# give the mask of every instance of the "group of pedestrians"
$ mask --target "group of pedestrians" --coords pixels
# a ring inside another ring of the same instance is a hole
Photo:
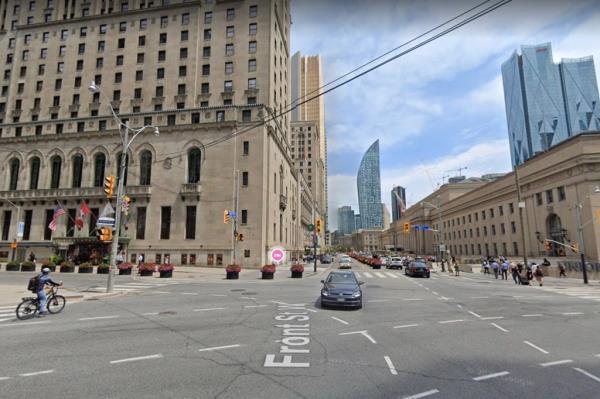
[[[490,270],[491,268],[496,280],[500,275],[502,280],[508,280],[508,275],[510,264],[506,258],[501,256],[497,259],[490,257],[483,259],[482,266],[484,274],[490,274]]]
[[[516,285],[529,285],[529,282],[534,279],[538,282],[539,286],[543,286],[543,280],[544,274],[542,268],[532,261],[526,268],[520,263],[517,264],[509,262],[505,257],[499,255],[498,259],[491,257],[483,258],[482,263],[482,270],[484,274],[489,274],[493,273],[496,280],[500,275],[502,280],[508,280],[508,274],[510,273]],[[563,265],[561,269],[561,276],[566,276]]]

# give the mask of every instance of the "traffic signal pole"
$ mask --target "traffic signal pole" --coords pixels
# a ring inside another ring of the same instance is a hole
[[[581,210],[582,204],[576,204],[575,209],[576,213],[577,231],[578,238],[579,242],[579,248],[580,258],[583,276],[583,280],[584,284],[588,284],[588,278],[586,265],[585,260],[585,247],[583,233],[583,227],[581,221]]]

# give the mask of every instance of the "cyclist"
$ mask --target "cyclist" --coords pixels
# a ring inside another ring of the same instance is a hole
[[[49,272],[50,274],[50,269],[46,267],[42,269],[42,273],[38,279],[37,296],[40,302],[39,316],[43,316],[47,314],[46,309],[47,297],[46,293],[44,289],[46,285],[57,286],[62,286],[63,282],[62,281],[58,283],[54,282],[50,277]]]

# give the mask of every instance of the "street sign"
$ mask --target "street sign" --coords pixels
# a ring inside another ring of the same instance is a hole
[[[419,225],[414,225],[413,228],[414,226],[415,230],[418,230],[422,227]]]
[[[429,230],[430,227],[428,225],[425,225],[421,226],[422,230]]]
[[[307,230],[312,232],[313,231],[315,226],[313,225],[315,224],[308,224],[307,228],[309,229]]]
[[[236,213],[235,211],[229,211],[229,216],[233,218],[235,218],[237,214]]]
[[[279,247],[272,247],[269,252],[269,258],[271,262],[279,263],[283,263],[284,262],[286,257],[286,253],[285,248]]]
[[[446,248],[444,244],[440,244],[439,247],[439,251],[441,252],[445,252]]]
[[[17,237],[20,239],[22,239],[24,235],[25,222],[19,222],[18,225]]]
[[[518,208],[525,208],[526,206],[525,202],[523,201],[522,201],[518,203]]]
[[[115,225],[115,220],[114,218],[106,217],[99,217],[97,221],[96,226],[101,227],[114,227]]]

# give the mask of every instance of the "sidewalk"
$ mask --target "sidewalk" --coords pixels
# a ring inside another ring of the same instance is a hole
[[[0,306],[9,306],[14,305],[16,310],[17,305],[21,302],[23,297],[32,297],[36,295],[28,290],[23,285],[6,285],[2,284],[0,287]],[[122,295],[123,293],[118,292],[110,294],[102,293],[83,292],[73,289],[60,287],[59,294],[64,296],[68,302],[72,303],[92,299],[98,299],[111,296]]]

